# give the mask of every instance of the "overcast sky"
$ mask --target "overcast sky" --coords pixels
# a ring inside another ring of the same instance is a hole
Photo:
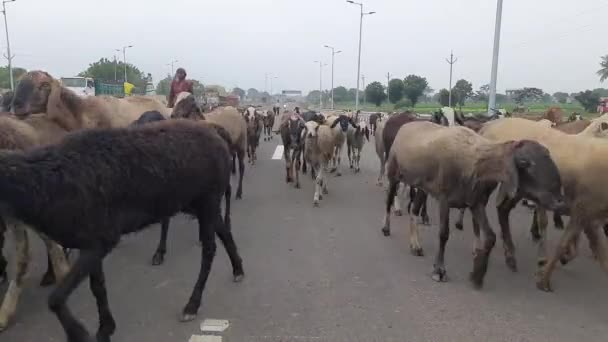
[[[127,50],[127,61],[152,74],[156,82],[171,69],[166,65],[174,58],[187,70],[189,78],[201,79],[206,84],[220,84],[229,88],[236,87],[265,89],[265,72],[275,74],[274,89],[296,89],[306,91],[319,88],[319,66],[312,61],[321,59],[329,65],[323,71],[323,88],[330,89],[330,51],[322,46],[327,43],[344,51],[336,56],[334,86],[356,87],[359,7],[342,0],[100,0],[18,0],[7,5],[9,28],[15,65],[48,71],[56,77],[73,76],[101,57],[112,57],[116,48],[133,43],[133,48]],[[475,89],[485,83],[489,83],[496,7],[496,0],[365,0],[365,10],[378,12],[364,18],[363,28],[362,71],[367,81],[386,81],[387,72],[400,78],[412,73],[426,77],[434,90],[448,86],[449,67],[445,60],[452,48],[458,59],[454,69],[454,78],[471,80]],[[539,87],[550,93],[561,90],[571,92],[602,86],[596,74],[601,56],[608,54],[607,26],[608,0],[504,0],[498,80],[498,90],[528,86]],[[4,49],[6,44],[3,34],[0,41]]]

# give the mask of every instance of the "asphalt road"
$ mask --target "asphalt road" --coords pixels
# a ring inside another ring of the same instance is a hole
[[[155,226],[144,232],[126,237],[104,263],[110,302],[118,327],[113,342],[220,341],[332,341],[606,341],[608,334],[608,302],[604,291],[608,290],[608,278],[591,258],[586,241],[581,244],[581,254],[575,262],[554,272],[554,293],[542,293],[534,285],[535,249],[528,232],[530,211],[520,207],[511,215],[519,265],[519,273],[511,273],[504,264],[500,239],[494,251],[484,289],[474,291],[466,279],[472,267],[472,235],[468,213],[464,231],[452,230],[445,255],[450,282],[437,284],[429,278],[437,245],[437,209],[434,202],[430,203],[431,226],[424,228],[421,236],[425,257],[411,256],[408,246],[407,216],[393,219],[393,236],[387,238],[380,233],[384,191],[375,185],[378,167],[372,143],[366,144],[359,175],[344,169],[343,176],[329,178],[329,192],[318,209],[312,206],[313,184],[309,176],[301,177],[302,190],[285,183],[283,161],[270,159],[281,139],[276,135],[272,142],[261,142],[258,164],[246,169],[243,201],[233,201],[233,230],[244,264],[246,276],[241,284],[233,284],[227,255],[220,244],[196,322],[178,323],[178,317],[191,292],[199,267],[200,258],[195,222],[182,216],[173,219],[165,265],[152,267],[149,263],[158,239],[159,227]],[[33,265],[17,316],[9,330],[0,334],[1,342],[27,342],[66,341],[60,325],[47,308],[46,298],[50,290],[37,285],[46,263],[41,243],[34,237]],[[95,302],[85,282],[72,296],[69,304],[77,316],[94,332],[98,326]],[[191,335],[202,335],[200,324],[205,319],[228,320],[229,327],[215,338],[194,339]],[[496,215],[489,205],[491,222],[498,232]],[[11,259],[13,244],[9,239],[7,251]],[[560,233],[550,228],[553,241]]]

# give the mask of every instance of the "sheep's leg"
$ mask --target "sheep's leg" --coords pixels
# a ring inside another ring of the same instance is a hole
[[[185,322],[194,320],[201,304],[202,294],[207,281],[216,251],[215,233],[217,221],[221,214],[220,203],[220,198],[211,197],[199,208],[198,219],[200,229],[203,233],[203,243],[201,263],[198,277],[190,298],[183,311],[180,321]]]
[[[352,170],[354,168],[353,163],[353,158],[351,158],[351,154],[352,152],[354,158],[354,152],[351,145],[349,144],[347,144],[347,154],[349,161],[349,166]]]
[[[384,225],[383,224],[382,232],[384,236],[390,236],[391,232],[390,227],[390,219],[391,211],[393,207],[394,203],[397,198],[397,194],[398,188],[400,183],[398,179],[389,178],[389,188],[387,192],[386,203],[386,209],[383,221]]]
[[[394,210],[394,214],[397,216],[401,216],[403,215],[402,211],[401,206],[402,199],[401,199],[406,186],[404,183],[400,182],[398,186],[397,192],[395,194],[394,203],[393,201]]]
[[[423,226],[424,225],[429,225],[429,217],[427,211],[427,198],[428,196],[426,192],[422,190],[419,190],[416,197],[415,204],[415,209],[416,215],[421,217]]]
[[[474,258],[477,254],[477,252],[483,249],[483,247],[481,239],[481,232],[479,224],[474,215],[472,215],[472,221],[474,237],[473,248],[473,252],[472,254]]]
[[[40,285],[44,287],[54,284],[57,280],[61,281],[69,271],[69,265],[66,251],[59,245],[55,242],[51,240],[43,234],[39,234],[45,244],[47,251],[47,271],[41,281]]]
[[[293,154],[292,157],[291,163],[291,167],[294,171],[295,175],[295,188],[300,188],[299,176],[300,162],[300,157],[301,153],[299,149],[295,149]]]
[[[501,204],[497,206],[498,218],[502,236],[504,253],[505,257],[505,261],[508,267],[511,271],[516,272],[517,270],[517,264],[515,256],[515,249],[511,233],[509,218],[510,213],[517,204],[520,198],[515,198],[513,199],[508,199],[504,200]]]
[[[543,291],[550,292],[552,289],[550,279],[558,260],[562,257],[563,254],[567,252],[572,240],[575,235],[579,234],[583,228],[582,224],[576,216],[571,216],[570,220],[563,234],[557,247],[554,252],[549,258],[545,266],[537,271],[537,288]]]
[[[6,226],[3,219],[0,216],[0,285],[4,284],[7,280],[7,274],[6,270],[7,264],[8,264],[6,259],[3,254],[3,250],[5,242]]]
[[[554,212],[553,211],[553,215],[554,225],[556,229],[563,230],[564,228],[564,224],[561,215],[558,214],[560,213]]]
[[[415,199],[413,205],[412,212],[410,215],[410,248],[413,255],[418,256],[423,256],[424,254],[423,250],[419,241],[418,226],[418,222],[417,220],[420,216],[422,212],[423,207],[426,201],[426,194],[423,190],[417,189]]]
[[[548,252],[547,251],[547,227],[548,223],[547,214],[545,210],[538,207],[534,211],[534,221],[536,229],[537,239],[536,241],[538,245],[537,248],[537,264],[539,268],[546,264]]]
[[[341,152],[342,146],[338,146],[340,147],[336,148],[336,162],[337,160],[336,167],[336,176],[338,177],[342,175],[340,170],[341,162]]]
[[[61,281],[50,295],[48,299],[48,304],[51,311],[55,313],[63,328],[67,336],[67,340],[71,342],[91,341],[91,337],[87,330],[72,314],[66,303],[70,295],[91,272],[96,271],[96,267],[100,264],[104,255],[101,251],[81,249],[78,258],[65,278]]]
[[[216,230],[216,233],[223,245],[229,257],[233,270],[233,282],[241,282],[244,276],[244,272],[242,264],[242,259],[238,253],[237,247],[230,229],[224,222],[224,224],[220,224]]]
[[[110,336],[114,334],[116,328],[116,324],[111,312],[109,305],[105,283],[105,278],[101,259],[98,259],[94,264],[91,271],[89,279],[91,292],[92,292],[96,300],[99,318],[99,327],[96,336],[98,341],[110,342]]]
[[[608,272],[608,253],[606,243],[606,238],[603,234],[599,234],[595,227],[587,227],[584,231],[588,239],[590,248],[599,261],[600,265],[605,272]]]
[[[378,187],[383,185],[383,180],[385,172],[385,162],[383,157],[380,157],[380,170],[377,182]]]
[[[530,230],[531,235],[534,242],[538,242],[541,238],[540,231],[539,233],[538,216],[537,210],[538,209],[534,208],[533,213],[532,224]]]
[[[170,218],[166,218],[162,219],[161,224],[161,237],[159,243],[155,252],[152,259],[152,265],[157,266],[163,264],[164,260],[164,257],[166,253],[166,244],[169,227]],[[199,239],[200,241],[200,236]]]
[[[315,188],[315,192],[313,198],[313,206],[315,207],[319,207],[319,202],[322,198],[321,191],[322,193],[322,188],[324,185],[324,179],[325,165],[321,165],[318,169],[316,173]],[[311,170],[315,170],[314,166]]]
[[[239,168],[239,180],[237,189],[236,194],[236,199],[242,199],[242,186],[244,173],[245,169],[244,156],[244,151],[240,150],[236,153],[238,154]]]
[[[232,164],[232,174],[236,174],[236,153],[233,153]]]
[[[441,198],[439,202],[440,221],[439,228],[439,249],[436,255],[433,268],[432,279],[438,282],[443,282],[447,281],[447,276],[444,259],[445,255],[445,248],[447,244],[449,237],[449,206],[447,198]],[[415,220],[410,219],[411,224]]]
[[[19,298],[23,288],[23,282],[28,269],[30,258],[29,239],[25,227],[18,225],[14,225],[12,228],[16,245],[16,272],[15,279],[10,281],[9,286],[2,303],[0,307],[0,331],[5,330],[16,311]]]
[[[284,156],[286,172],[286,183],[290,183],[292,181],[291,172],[291,161],[290,150],[289,146],[285,146],[284,149]]]
[[[455,228],[462,231],[464,226],[463,224],[464,216],[466,208],[462,208],[460,209],[459,210],[459,214],[457,219],[455,223]]]
[[[496,235],[490,226],[488,220],[485,210],[485,208],[487,201],[484,201],[483,204],[477,204],[472,209],[472,213],[480,226],[484,233],[484,243],[483,250],[478,250],[474,258],[474,265],[473,270],[470,275],[470,280],[473,284],[474,287],[478,289],[482,287],[484,278],[487,271],[489,257],[496,241]]]

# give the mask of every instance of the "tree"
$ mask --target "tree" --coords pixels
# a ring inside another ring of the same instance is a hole
[[[173,78],[172,77],[172,76],[168,74],[165,78],[159,81],[156,88],[156,94],[163,95],[169,95],[171,83]]]
[[[106,58],[101,58],[99,61],[89,64],[89,67],[85,70],[79,73],[78,76],[83,77],[92,77],[92,78],[106,81],[115,80],[119,80],[124,82],[124,74],[125,66],[123,62],[118,62],[116,63]],[[146,74],[130,63],[127,63],[127,81],[140,89],[145,89],[146,80],[145,82]]]
[[[459,104],[461,109],[465,101],[473,95],[473,88],[471,83],[463,79],[458,80],[452,90],[453,102]]]
[[[239,97],[240,101],[241,100],[245,97],[246,94],[244,90],[238,87],[236,87],[232,90],[232,94],[233,94]]]
[[[357,90],[354,88],[350,88],[348,91],[348,95],[347,100],[350,101],[354,101],[356,100],[356,96]],[[359,99],[361,100],[363,97],[363,91],[359,90]]]
[[[259,96],[259,92],[255,88],[251,88],[247,90],[247,97],[250,99],[257,99]]]
[[[583,107],[587,112],[592,113],[596,112],[600,100],[600,96],[596,93],[590,90],[585,90],[587,91],[581,92],[574,97]]]
[[[554,97],[556,101],[561,104],[565,104],[566,103],[569,96],[569,94],[564,92],[557,92],[553,94],[553,99]]]
[[[597,94],[601,97],[608,97],[608,89],[604,88],[597,88],[592,91]]]
[[[0,67],[0,88],[5,89],[10,89],[10,75],[8,69],[8,67]],[[28,71],[27,70],[22,68],[16,67],[12,67],[14,84],[16,86],[18,82],[17,80],[24,74]]]
[[[449,104],[449,91],[446,89],[441,89],[438,93],[438,101],[443,107],[447,107]]]
[[[319,103],[320,91],[318,90],[312,90],[314,91],[310,91],[306,98],[309,103],[313,104],[317,104]]]
[[[388,94],[390,102],[394,104],[398,103],[403,97],[404,95],[404,84],[402,80],[400,79],[391,79],[388,85]]]
[[[522,105],[527,101],[536,101],[541,100],[544,94],[543,90],[538,88],[528,87],[524,87],[526,88],[515,90],[514,93],[514,100],[517,104]]]
[[[385,99],[386,101],[385,87],[379,82],[372,82],[366,87],[365,91],[366,99],[371,102],[374,103],[378,108]]]
[[[428,85],[426,78],[415,75],[408,75],[404,80],[404,93],[405,97],[411,101],[413,108],[417,104],[418,100],[425,90]]]
[[[480,102],[487,102],[489,98],[489,88],[490,88],[489,84],[485,84],[485,85],[480,86],[478,92],[477,90],[473,96],[473,99]]]
[[[334,102],[344,102],[348,100],[348,92],[346,88],[342,86],[338,86],[340,87],[334,88]]]
[[[606,55],[601,57],[601,61],[600,64],[601,68],[597,73],[600,77],[600,82],[602,82],[608,79],[608,55]]]

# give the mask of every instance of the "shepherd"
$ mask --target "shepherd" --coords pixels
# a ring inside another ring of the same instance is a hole
[[[174,78],[171,84],[170,93],[168,97],[168,103],[167,108],[173,108],[176,97],[180,92],[186,92],[193,93],[193,85],[192,81],[186,80],[186,73],[185,69],[180,67],[176,71]]]

